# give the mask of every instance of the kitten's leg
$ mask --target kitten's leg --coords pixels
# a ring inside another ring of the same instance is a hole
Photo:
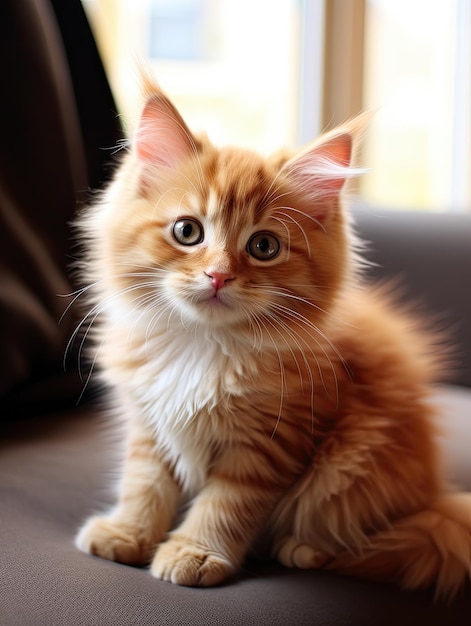
[[[180,491],[169,470],[156,451],[155,440],[150,430],[142,422],[135,420],[132,424],[128,442],[123,474],[120,486],[118,502],[110,512],[103,516],[94,516],[87,520],[76,538],[76,546],[83,551],[108,559],[128,564],[139,565],[148,563],[152,557],[157,544],[171,525],[179,504]]]
[[[288,495],[281,501],[272,518],[275,531],[274,554],[284,565],[305,568],[325,567],[369,579],[397,582],[408,588],[435,586],[437,593],[451,596],[467,581],[471,581],[471,494],[446,494],[443,489],[431,430],[421,427],[418,407],[410,419],[400,445],[391,420],[370,420],[345,419],[345,432],[338,432],[320,451],[310,470]]]
[[[328,564],[328,568],[363,578],[398,583],[403,587],[412,589],[434,587],[436,595],[450,600],[465,585],[469,587],[471,580],[471,493],[454,493],[443,495],[419,512],[393,521],[389,528],[371,535],[369,543],[361,553],[351,553],[344,551]]]
[[[247,449],[235,450],[223,455],[224,468],[221,463],[212,472],[205,487],[194,502],[182,524],[173,532],[168,540],[159,546],[151,567],[152,574],[159,578],[186,586],[209,586],[218,584],[230,576],[238,569],[254,538],[259,532],[279,496],[281,479],[269,474],[256,451]]]
[[[416,413],[409,419],[406,434],[400,443],[393,418],[379,418],[366,408],[361,418],[357,415],[344,416],[320,446],[311,467],[277,506],[270,523],[273,534],[273,555],[286,566],[305,568],[323,567],[344,551],[360,554],[366,549],[374,532],[389,527],[391,520],[420,511],[438,495],[440,480],[437,473],[438,464],[430,431],[416,415],[421,407],[417,407]],[[420,453],[415,450],[420,441]]]

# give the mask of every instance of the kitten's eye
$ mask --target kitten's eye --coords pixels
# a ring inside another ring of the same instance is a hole
[[[259,260],[270,260],[278,255],[280,248],[280,244],[278,240],[273,234],[262,232],[252,236],[247,245],[247,251],[254,257]]]
[[[176,222],[173,227],[173,235],[178,242],[183,245],[190,246],[202,243],[204,234],[201,224],[197,221],[189,218],[181,219]]]

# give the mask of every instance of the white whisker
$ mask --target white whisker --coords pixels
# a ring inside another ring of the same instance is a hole
[[[326,360],[332,373],[335,385],[335,393],[338,403],[338,381],[336,369],[331,358],[330,351],[336,356],[348,375],[350,375],[350,371],[346,362],[339,350],[321,329],[311,320],[295,309],[286,305],[281,302],[270,301],[270,309],[286,319],[290,319],[292,324],[305,331],[318,348]],[[279,287],[275,288],[260,284],[257,288],[262,290],[269,295],[283,299],[288,298],[307,305],[314,308],[320,312],[329,314],[316,304],[305,298],[292,293],[285,289]],[[305,339],[296,333],[297,336],[311,354],[315,360],[317,365],[321,383],[327,394],[330,395],[317,355]],[[303,349],[299,346],[302,354]],[[290,329],[294,332],[294,328]]]
[[[279,349],[269,330],[268,330],[264,324],[264,329],[271,341],[279,362],[279,372],[281,384],[280,395],[280,401],[278,413],[273,431],[271,435],[271,439],[273,439],[275,435],[279,425],[281,419],[283,404],[284,397],[286,388],[286,375],[283,360]],[[261,318],[267,322],[279,333],[278,329],[276,327],[269,318],[265,317],[265,315],[261,315]]]
[[[288,260],[289,258],[291,247],[291,235],[288,227],[285,222],[285,221],[278,217],[272,215],[272,219],[282,224],[286,231],[288,242],[287,249],[288,247]]]
[[[278,214],[283,216],[287,218],[294,223],[301,232],[303,236],[305,241],[308,254],[308,258],[311,258],[311,249],[310,245],[309,240],[305,231],[302,227],[297,220],[296,220],[291,216],[281,211],[278,211]],[[282,219],[277,217],[273,216],[273,218],[281,222],[285,226],[289,234],[289,230],[288,228]]]
[[[327,341],[330,346],[334,349],[333,345],[318,328],[301,315],[294,312],[290,309],[281,305],[275,305],[276,311],[277,309],[284,318],[290,319],[293,324],[304,330],[306,326],[313,329],[314,331]],[[304,350],[300,347],[303,357],[306,358],[304,354],[306,350],[311,354],[315,361],[317,366],[320,380],[322,385],[328,396],[330,396],[329,390],[326,384],[323,371],[317,355],[313,349],[304,338],[296,333],[296,335],[305,346]],[[338,403],[338,382],[336,370],[331,358],[326,349],[316,337],[310,333],[309,336],[318,347],[326,359],[330,367],[334,379],[336,396],[336,400]]]
[[[291,206],[281,206],[276,209],[278,211],[282,209],[285,210],[292,211],[306,219],[310,220],[326,234],[326,230],[324,225],[312,215],[296,208]],[[291,219],[296,222],[294,218]]]

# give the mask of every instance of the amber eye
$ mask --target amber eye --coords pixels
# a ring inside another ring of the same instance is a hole
[[[278,239],[272,234],[264,232],[260,232],[252,236],[247,245],[247,251],[255,258],[259,260],[270,260],[277,256],[280,250],[280,244]]]
[[[203,229],[200,223],[193,219],[186,218],[176,221],[173,227],[173,234],[177,242],[186,246],[192,246],[200,243],[203,241],[204,235]]]

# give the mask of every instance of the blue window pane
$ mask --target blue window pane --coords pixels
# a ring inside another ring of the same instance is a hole
[[[150,20],[149,57],[154,58],[184,60],[200,60],[205,58],[205,52],[202,31],[203,2],[199,0],[154,0],[151,6]]]

